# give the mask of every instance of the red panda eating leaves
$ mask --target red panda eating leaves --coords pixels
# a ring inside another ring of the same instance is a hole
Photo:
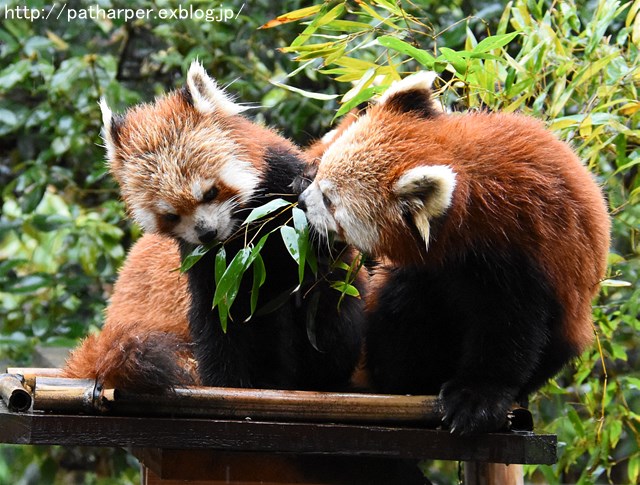
[[[513,403],[524,400],[584,349],[594,338],[590,304],[604,275],[609,244],[610,222],[601,190],[568,145],[558,140],[538,121],[524,115],[495,113],[444,114],[434,107],[431,97],[431,73],[418,73],[392,85],[379,100],[337,137],[322,156],[314,182],[300,195],[299,204],[318,233],[329,234],[389,264],[378,268],[372,281],[367,304],[366,361],[375,392],[440,394],[446,425],[457,434],[500,430]]]
[[[108,161],[129,212],[145,232],[171,238],[174,249],[164,240],[157,249],[179,268],[176,245],[184,256],[196,245],[223,242],[228,259],[245,246],[245,229],[239,226],[251,210],[275,198],[283,198],[293,203],[298,199],[294,187],[301,189],[307,183],[301,180],[306,166],[304,156],[296,146],[273,131],[253,123],[241,114],[245,107],[238,104],[210,78],[199,63],[194,62],[188,71],[186,87],[158,98],[154,103],[135,106],[122,115],[114,115],[105,103],[101,102]],[[127,261],[127,288],[135,288],[128,294],[136,300],[145,298],[139,293],[146,287],[150,298],[160,298],[168,307],[175,303],[175,313],[158,311],[153,318],[187,318],[193,353],[196,358],[199,384],[213,386],[329,390],[340,390],[347,387],[360,356],[363,313],[361,299],[341,299],[341,294],[331,287],[331,282],[343,278],[342,269],[335,267],[324,248],[317,248],[318,276],[306,274],[303,283],[299,285],[297,265],[276,235],[272,235],[261,250],[267,279],[260,291],[258,310],[251,316],[250,307],[252,284],[250,276],[243,278],[230,315],[231,320],[225,332],[212,305],[215,289],[216,250],[210,250],[180,279],[179,272],[168,273],[164,264],[158,264],[158,271],[143,267],[146,263],[141,251],[153,252],[153,242],[143,237],[135,261]],[[168,329],[167,323],[146,320],[141,329],[143,343],[150,328]],[[283,214],[261,227],[265,234],[283,224],[290,215]],[[110,314],[110,332],[121,341],[131,341],[119,335],[117,316]],[[75,361],[81,363],[86,348],[74,353],[67,366],[70,371]],[[121,320],[125,331],[136,332],[135,322],[128,318]],[[150,289],[150,280],[161,274],[167,279]],[[174,328],[168,332],[177,335],[179,342],[185,340],[183,330]],[[104,366],[114,368],[123,356],[117,356]],[[126,381],[127,376],[118,375],[117,380]]]

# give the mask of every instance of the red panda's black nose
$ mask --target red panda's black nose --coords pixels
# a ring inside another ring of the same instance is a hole
[[[306,198],[305,192],[299,195],[297,207],[303,211],[305,211],[306,213],[307,208],[305,200]]]
[[[199,241],[204,244],[210,243],[215,241],[217,237],[217,230],[206,230],[197,232]]]

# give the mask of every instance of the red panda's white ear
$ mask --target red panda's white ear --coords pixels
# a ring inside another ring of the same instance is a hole
[[[101,98],[99,102],[100,109],[101,109],[103,125],[103,131],[102,136],[104,140],[107,153],[107,159],[111,161],[115,152],[118,135],[119,123],[114,118],[114,116],[111,110],[108,106],[105,98]]]
[[[431,71],[422,71],[411,75],[399,81],[394,82],[383,94],[377,101],[377,106],[383,106],[384,108],[402,113],[409,113],[417,114],[424,117],[431,117],[436,115],[443,110],[431,100],[431,88],[437,75]]]
[[[198,61],[193,61],[190,67],[187,76],[187,87],[195,108],[203,114],[218,112],[227,115],[235,115],[247,109],[247,108],[235,103],[227,93],[217,85],[216,81],[207,74],[204,68]]]
[[[403,173],[394,185],[394,193],[410,207],[415,224],[428,247],[429,243],[430,225],[430,220],[443,214],[451,205],[456,182],[456,174],[450,167],[443,165],[436,165],[432,166],[421,166],[410,169]]]

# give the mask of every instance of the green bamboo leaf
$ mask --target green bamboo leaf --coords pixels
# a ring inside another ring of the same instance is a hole
[[[314,15],[319,12],[324,5],[323,3],[295,10],[279,16],[271,20],[259,27],[261,29],[265,29],[274,27],[282,25],[288,23],[300,20],[307,17]]]
[[[340,95],[334,94],[328,94],[316,93],[308,91],[298,88],[287,85],[274,81],[269,81],[274,85],[302,95],[305,97],[312,99],[325,100],[329,100],[337,98]]]
[[[230,308],[237,293],[243,276],[247,268],[247,264],[252,252],[252,248],[242,248],[233,258],[227,267],[217,283],[213,301],[213,308],[220,304],[224,300],[228,308]],[[218,269],[216,264],[216,270]]]
[[[221,327],[224,333],[226,333],[228,326],[229,308],[225,301],[221,301],[218,305],[218,313]]]
[[[294,60],[301,62],[317,59],[324,59],[323,64],[329,64],[328,59],[334,59],[338,57],[344,53],[345,46],[342,44],[331,43],[331,47],[316,51],[302,53]]]
[[[9,284],[5,285],[5,291],[9,293],[20,294],[26,294],[34,292],[43,288],[50,287],[52,284],[52,280],[50,276],[45,274],[32,274],[20,278]]]
[[[520,32],[513,32],[508,34],[495,35],[487,37],[481,41],[473,48],[473,52],[480,53],[484,53],[503,47],[511,42],[514,38],[520,34]]]
[[[364,2],[360,1],[358,5],[365,13],[366,11],[365,17],[367,14],[371,17],[392,28],[395,30],[402,30],[402,27],[394,23],[388,18],[383,17],[379,14],[372,8]],[[358,15],[363,15],[363,13],[358,13]]]
[[[306,257],[309,250],[309,244],[307,234],[299,232],[296,229],[289,226],[282,226],[280,230],[283,241],[289,253],[298,265],[299,284],[302,283],[304,275],[304,267],[306,263]]]
[[[282,226],[280,230],[283,241],[287,250],[296,263],[300,264],[300,250],[299,246],[298,235],[294,228],[287,226]]]
[[[378,37],[378,43],[382,46],[409,56],[417,61],[422,65],[428,69],[433,69],[435,59],[432,55],[421,49],[419,49],[395,37],[388,35]]]
[[[459,74],[463,76],[466,74],[467,68],[467,61],[461,56],[459,52],[453,50],[453,49],[442,47],[440,49],[441,55],[437,60],[443,59],[450,63]]]
[[[308,230],[308,222],[305,213],[300,209],[295,206],[292,210],[293,221],[294,223],[294,228],[300,233],[304,232]]]
[[[67,217],[62,215],[56,214],[51,214],[47,215],[43,214],[37,214],[32,217],[31,221],[30,221],[34,228],[40,231],[45,232],[51,232],[57,230],[61,228],[70,226],[71,220]]]
[[[259,253],[257,253],[252,264],[253,268],[253,283],[251,292],[250,303],[250,315],[247,320],[251,318],[255,311],[257,306],[259,293],[259,289],[262,287],[266,280],[266,269],[262,258]]]
[[[284,199],[279,198],[270,201],[267,203],[259,207],[253,209],[243,223],[243,224],[247,224],[254,221],[262,218],[276,211],[281,208],[292,204]]]
[[[375,4],[386,10],[392,14],[396,16],[401,17],[405,15],[404,11],[399,7],[396,3],[389,0],[374,0]]]
[[[344,281],[336,281],[331,284],[331,288],[335,289],[339,291],[344,295],[355,297],[360,297],[359,290],[354,286]]]
[[[321,51],[333,46],[337,43],[334,42],[326,42],[320,43],[298,46],[292,46],[285,47],[278,49],[282,52],[288,53],[293,52],[312,52]]]
[[[460,57],[466,59],[483,59],[503,61],[502,57],[487,53],[470,51],[456,51],[456,54]]]
[[[627,467],[627,471],[629,479],[629,483],[638,483],[638,479],[640,478],[640,453],[638,453],[629,459]]]
[[[226,269],[226,249],[222,245],[216,254],[215,261],[214,273],[216,285],[219,283]]]
[[[338,19],[324,26],[326,30],[326,28],[330,28],[340,32],[348,32],[346,33],[360,32],[372,30],[373,27],[369,24],[362,22],[347,20]]]
[[[324,25],[328,24],[340,16],[344,13],[345,7],[343,3],[340,3],[327,12],[326,9],[328,4],[323,5],[322,10],[326,10],[326,13],[322,13],[316,16],[315,18],[295,40],[291,43],[291,47],[298,47],[305,43],[318,29]]]
[[[600,286],[605,287],[620,288],[625,287],[629,287],[633,286],[631,283],[626,281],[613,279],[606,279],[606,280],[601,281]]]
[[[330,65],[334,63],[335,61],[343,56],[347,46],[347,45],[346,41],[345,43],[341,43],[334,51],[325,57],[324,61],[324,65]]]
[[[322,353],[322,350],[318,347],[317,336],[317,312],[319,305],[320,296],[320,292],[313,293],[307,306],[306,313],[306,330],[308,339],[313,348]]]
[[[334,119],[342,116],[347,113],[352,109],[364,102],[370,100],[374,96],[384,91],[387,87],[379,86],[371,86],[360,91],[357,95],[353,97],[348,101],[342,104],[336,114]]]
[[[199,245],[194,248],[189,254],[182,259],[181,264],[179,271],[183,273],[187,272],[191,268],[212,248],[219,243],[213,243],[206,245]]]

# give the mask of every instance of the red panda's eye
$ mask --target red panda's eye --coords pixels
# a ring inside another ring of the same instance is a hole
[[[215,200],[218,195],[219,191],[216,187],[212,187],[203,195],[202,202],[210,202],[214,200]]]
[[[176,223],[180,221],[180,215],[172,213],[167,213],[162,215],[162,217],[165,222],[172,223]]]
[[[323,198],[323,202],[327,208],[331,208],[332,207],[332,203],[328,196],[327,195],[323,193],[322,196]]]

